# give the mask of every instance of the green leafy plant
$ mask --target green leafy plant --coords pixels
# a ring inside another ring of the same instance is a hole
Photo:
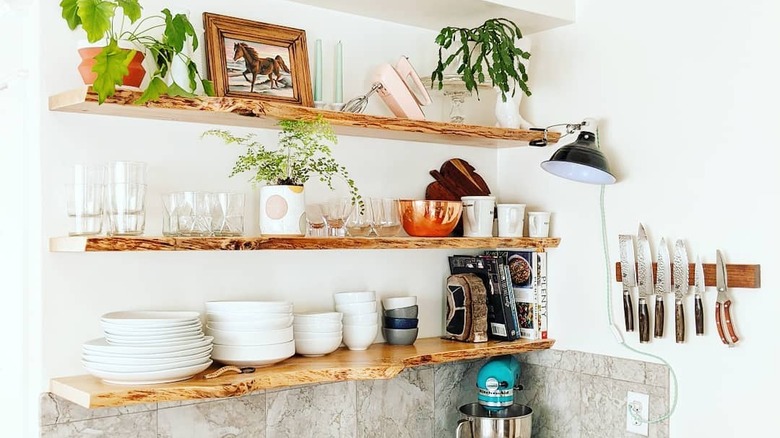
[[[156,69],[152,75],[149,84],[136,104],[156,99],[163,94],[175,96],[193,96],[199,82],[207,95],[214,95],[214,88],[212,82],[202,78],[195,63],[185,52],[186,45],[191,45],[193,51],[198,48],[198,38],[192,25],[185,14],[172,14],[169,9],[163,9],[160,14],[141,19],[142,7],[138,0],[61,0],[62,15],[71,30],[76,30],[80,25],[91,44],[103,40],[107,42],[95,59],[93,70],[97,76],[92,88],[98,93],[99,103],[103,103],[106,98],[113,95],[117,86],[123,85],[123,77],[128,74],[128,66],[135,55],[136,51],[119,47],[119,41],[126,41],[150,54],[156,65]],[[169,86],[164,80],[176,58],[184,62],[188,72],[188,84],[177,84],[173,80]],[[161,37],[155,37],[150,34],[161,31]]]
[[[500,89],[504,101],[511,88],[513,96],[518,85],[526,95],[530,96],[531,92],[526,84],[528,77],[523,60],[529,59],[531,54],[515,46],[515,40],[523,37],[520,29],[513,21],[503,18],[492,18],[476,28],[444,27],[437,36],[435,42],[439,46],[437,67],[432,74],[432,87],[438,80],[438,89],[442,88],[444,70],[453,63],[457,63],[457,72],[462,78],[468,91],[475,91],[479,98],[478,84],[485,82],[487,74],[494,86]],[[443,53],[452,47],[457,49],[445,58]]]
[[[364,204],[353,179],[351,179],[345,167],[334,160],[329,144],[337,144],[337,138],[329,123],[320,116],[313,121],[299,120],[281,120],[278,124],[281,128],[279,135],[279,144],[277,149],[269,149],[256,140],[255,134],[236,136],[226,130],[210,130],[203,133],[202,137],[211,136],[218,137],[226,144],[235,144],[245,147],[246,151],[239,156],[229,176],[233,176],[247,172],[251,173],[250,181],[254,186],[261,183],[267,183],[273,185],[302,185],[315,175],[332,190],[334,177],[341,177],[348,185],[353,202],[363,210]]]

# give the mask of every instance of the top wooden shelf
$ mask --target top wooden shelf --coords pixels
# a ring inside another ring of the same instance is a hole
[[[542,138],[543,132],[536,131],[420,120],[415,120],[322,110],[306,107],[275,102],[229,97],[198,97],[192,98],[164,96],[157,100],[140,105],[133,104],[140,96],[142,92],[126,89],[120,89],[102,105],[97,104],[97,94],[88,87],[83,87],[49,97],[49,109],[53,111],[119,116],[136,118],[275,129],[279,119],[313,120],[320,115],[331,124],[337,134],[363,137],[494,148],[503,148],[525,146],[532,140]],[[551,143],[557,142],[561,133],[549,132],[548,139]]]
[[[204,375],[214,371],[222,364],[215,364],[209,369],[187,381],[155,385],[137,386],[109,385],[90,375],[55,378],[50,381],[50,392],[87,408],[114,407],[142,403],[227,397],[244,395],[253,391],[301,385],[352,380],[391,379],[406,368],[548,349],[552,347],[555,341],[551,339],[529,341],[523,340],[508,342],[491,341],[484,343],[468,343],[432,338],[423,338],[408,346],[399,346],[380,343],[374,344],[364,351],[351,351],[343,347],[332,353],[321,357],[310,357],[295,356],[280,363],[264,368],[258,368],[254,373],[246,374],[229,373],[213,379],[204,379]]]
[[[371,18],[438,31],[445,26],[474,27],[491,18],[501,17],[510,19],[519,25],[524,34],[531,34],[573,23],[575,18],[575,0],[398,0],[394,0],[391,7],[386,7],[386,2],[358,0],[291,0],[295,2]]]

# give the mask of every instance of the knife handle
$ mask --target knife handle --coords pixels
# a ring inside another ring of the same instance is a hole
[[[659,338],[663,337],[664,331],[664,306],[663,295],[660,294],[656,296],[655,309],[655,320],[654,337]]]
[[[645,298],[640,298],[639,301],[638,317],[639,329],[639,337],[641,343],[647,343],[649,340],[649,314],[647,302]]]
[[[634,326],[633,307],[632,298],[629,291],[625,291],[623,295],[623,299],[624,315],[626,330],[628,332],[634,331]]]
[[[716,327],[718,334],[721,339],[722,343],[727,344],[725,345],[730,345],[724,334],[721,317],[721,303],[716,301],[715,306],[715,313]]]
[[[733,344],[735,344],[740,341],[736,334],[734,329],[730,312],[730,308],[732,304],[731,299],[725,301],[724,306],[724,314],[726,326],[729,335]]]
[[[702,299],[700,295],[695,295],[695,317],[696,335],[700,336],[704,334],[704,315],[703,308]]]
[[[685,324],[684,309],[682,300],[676,300],[675,315],[675,325],[676,343],[683,343],[685,339]]]

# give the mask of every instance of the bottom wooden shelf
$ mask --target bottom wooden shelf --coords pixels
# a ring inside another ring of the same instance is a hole
[[[217,378],[205,380],[202,376],[220,367],[216,363],[209,369],[189,380],[166,384],[143,386],[109,385],[90,375],[55,378],[50,381],[50,392],[87,408],[114,407],[142,403],[227,397],[244,395],[258,390],[287,387],[298,385],[354,380],[391,379],[407,368],[430,364],[436,364],[548,349],[552,347],[555,341],[551,339],[531,341],[524,340],[509,342],[492,341],[478,344],[457,342],[436,338],[423,338],[408,346],[397,346],[386,344],[374,344],[365,351],[352,351],[342,348],[326,356],[311,358],[296,356],[272,366],[258,369],[252,374],[227,374]]]

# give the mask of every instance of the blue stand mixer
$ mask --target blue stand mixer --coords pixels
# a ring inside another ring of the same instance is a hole
[[[520,373],[520,363],[512,356],[507,355],[493,358],[480,368],[478,372],[476,385],[478,389],[478,402],[461,406],[459,410],[466,418],[459,420],[456,431],[456,437],[487,438],[530,438],[532,430],[532,411],[530,407],[514,403],[514,389],[523,389],[519,383]],[[468,430],[469,434],[464,434],[464,430]]]

